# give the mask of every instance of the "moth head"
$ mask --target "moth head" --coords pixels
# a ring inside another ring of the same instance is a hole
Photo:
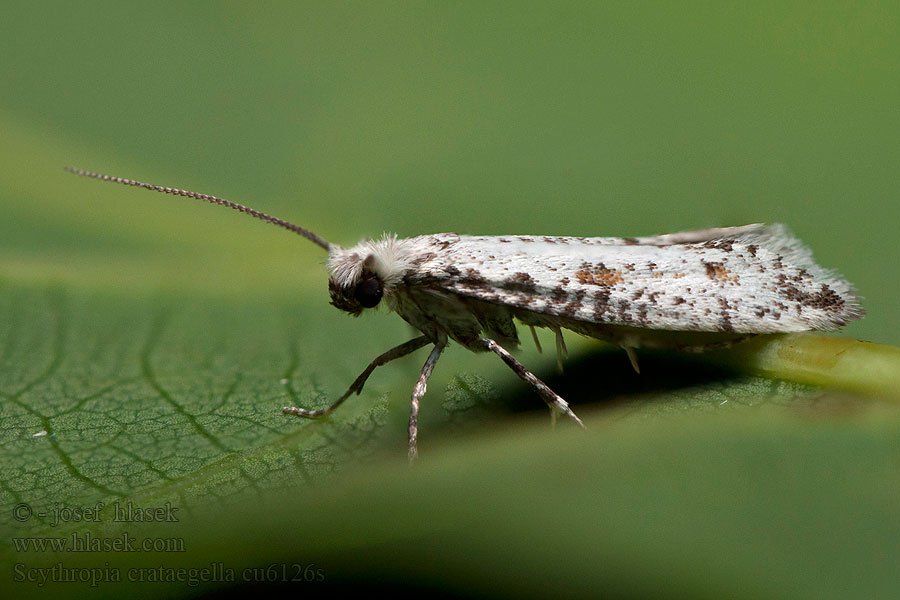
[[[384,283],[376,271],[376,258],[374,253],[361,253],[352,249],[348,251],[334,246],[330,251],[328,260],[329,280],[329,291],[332,305],[355,316],[359,316],[364,309],[376,307],[384,296]]]

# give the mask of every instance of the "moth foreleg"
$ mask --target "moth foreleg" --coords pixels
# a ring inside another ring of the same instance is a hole
[[[423,335],[391,349],[374,359],[358,377],[344,394],[332,404],[325,409],[312,410],[294,407],[285,407],[281,410],[286,414],[291,414],[301,417],[313,418],[327,415],[340,405],[354,392],[358,395],[374,369],[406,355],[426,345],[431,341],[428,337]]]
[[[435,343],[434,347],[425,362],[415,385],[411,398],[411,406],[408,430],[408,456],[410,461],[414,460],[417,456],[417,425],[420,400],[425,394],[427,387],[427,382],[441,353],[447,344],[446,339],[442,339]]]
[[[488,338],[482,338],[480,341],[485,348],[494,352],[522,379],[530,384],[551,409],[554,419],[557,411],[565,414],[571,418],[583,428],[583,424],[579,417],[572,411],[567,402],[554,392],[542,381],[529,371],[506,350],[495,341]]]

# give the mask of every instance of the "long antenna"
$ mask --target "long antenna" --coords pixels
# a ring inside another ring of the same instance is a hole
[[[174,188],[160,186],[129,179],[111,176],[65,166],[66,171],[78,175],[97,179],[146,189],[159,192],[203,200],[215,204],[226,206],[267,222],[277,225],[304,237],[326,250],[330,249],[330,244],[322,238],[311,231],[289,222],[266,214],[246,206],[213,196]]]

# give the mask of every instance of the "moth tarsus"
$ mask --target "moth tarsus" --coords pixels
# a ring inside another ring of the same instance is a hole
[[[419,404],[427,389],[427,383],[440,356],[447,344],[447,338],[444,336],[435,342],[433,347],[421,370],[420,374],[414,386],[411,398],[411,405],[409,422],[408,427],[408,457],[410,461],[416,459],[418,454],[417,446],[418,434],[418,420]]]
[[[432,342],[425,336],[421,336],[391,349],[374,359],[358,377],[343,395],[330,405],[323,409],[312,410],[295,407],[283,407],[282,412],[301,417],[316,418],[328,415],[353,394],[359,395],[365,383],[375,368],[407,355]]]
[[[383,303],[423,334],[374,358],[343,396],[324,409],[283,408],[285,413],[307,418],[327,415],[354,393],[359,393],[374,369],[428,345],[433,346],[415,384],[411,398],[408,438],[410,460],[417,456],[419,404],[440,354],[451,340],[474,352],[494,352],[550,406],[553,417],[562,412],[584,427],[567,403],[509,353],[519,344],[515,320],[530,327],[537,348],[542,350],[534,328],[546,327],[555,333],[559,369],[567,352],[561,329],[619,344],[624,349],[634,370],[640,372],[634,348],[655,347],[694,351],[736,343],[758,334],[836,329],[865,314],[852,285],[836,273],[816,264],[809,250],[782,225],[752,225],[681,232],[641,238],[592,238],[530,235],[472,236],[444,233],[402,239],[389,235],[348,248],[327,242],[312,231],[245,206],[212,196],[66,167],[70,173],[165,193],[194,198],[231,208],[299,234],[327,251],[328,291],[334,306],[354,316]]]
[[[494,352],[522,379],[530,385],[535,391],[547,404],[550,409],[554,424],[558,413],[564,414],[572,419],[584,430],[584,425],[580,418],[572,411],[567,402],[558,395],[541,380],[529,371],[506,350],[495,341],[488,338],[483,338],[479,341],[485,348]]]

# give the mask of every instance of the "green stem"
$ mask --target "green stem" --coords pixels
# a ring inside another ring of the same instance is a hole
[[[765,336],[760,336],[726,350],[709,354],[714,361],[732,367],[740,371],[820,386],[882,396],[889,400],[900,401],[900,347],[843,338],[806,333]]]

